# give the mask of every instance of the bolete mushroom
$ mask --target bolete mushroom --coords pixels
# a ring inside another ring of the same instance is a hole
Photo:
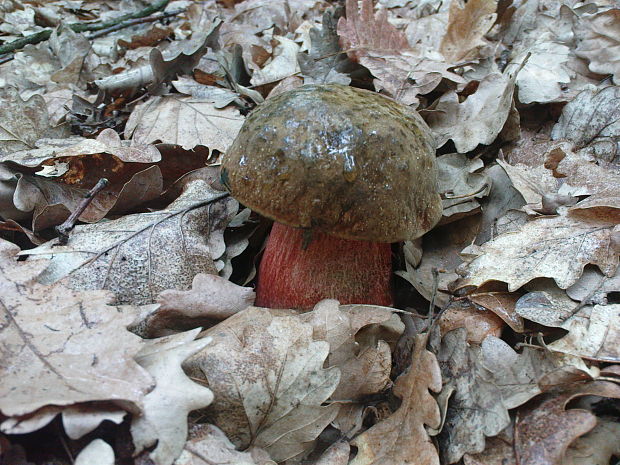
[[[391,281],[391,243],[417,238],[433,227],[441,217],[442,207],[436,184],[435,152],[431,132],[420,116],[411,109],[376,93],[342,85],[304,85],[269,99],[250,114],[224,158],[221,179],[235,198],[255,211],[275,221],[259,266],[256,305],[273,308],[310,308],[321,299],[333,298],[345,303],[392,304]]]

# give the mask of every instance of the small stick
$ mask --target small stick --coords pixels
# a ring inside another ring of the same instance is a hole
[[[101,178],[97,183],[85,196],[72,214],[60,225],[55,228],[59,235],[59,241],[58,245],[66,245],[68,242],[70,232],[74,229],[79,217],[92,202],[95,196],[109,184],[109,181],[105,178]]]
[[[0,55],[0,64],[3,64],[8,62],[14,59],[14,55],[12,54],[6,53],[8,54]]]
[[[148,17],[131,19],[118,24],[112,26],[108,28],[94,32],[87,37],[91,40],[97,38],[122,29],[130,27],[134,25],[153,22],[180,14],[187,11],[183,9],[167,12],[161,12]]]

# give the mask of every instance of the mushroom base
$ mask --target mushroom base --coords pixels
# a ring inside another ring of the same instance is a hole
[[[260,266],[255,305],[270,308],[285,308],[310,309],[320,300],[330,298],[339,300],[341,304],[371,304],[389,306],[393,303],[391,289],[391,247],[389,243],[380,243],[340,239],[323,233],[313,232],[311,240],[306,249],[303,248],[304,239],[302,230],[283,225],[279,223],[274,223]]]

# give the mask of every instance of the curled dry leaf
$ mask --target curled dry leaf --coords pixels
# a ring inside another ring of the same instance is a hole
[[[215,260],[222,256],[225,250],[223,235],[226,226],[236,213],[239,204],[224,193],[212,190],[205,181],[198,179],[187,184],[184,193],[164,210],[155,212],[124,216],[116,220],[89,225],[80,225],[75,228],[66,246],[57,246],[56,241],[50,241],[40,247],[28,251],[28,255],[40,255],[52,257],[50,264],[39,278],[39,282],[50,283],[69,275],[72,287],[83,289],[110,289],[116,293],[119,303],[153,303],[159,292],[168,289],[188,289],[195,274],[203,272],[216,273]]]
[[[136,362],[152,375],[156,382],[155,388],[144,397],[144,408],[142,414],[133,418],[131,426],[131,432],[137,455],[147,448],[155,447],[149,454],[150,459],[157,465],[171,465],[181,453],[187,438],[187,416],[191,411],[208,406],[213,400],[213,393],[209,389],[194,382],[185,375],[181,366],[184,360],[201,350],[211,342],[210,337],[194,340],[200,330],[198,329],[163,338],[146,341],[142,349],[136,356]]]
[[[596,417],[587,410],[577,409],[566,409],[567,404],[576,397],[591,395],[615,398],[620,398],[620,385],[604,381],[594,381],[589,383],[570,387],[562,391],[549,394],[536,403],[520,411],[515,430],[515,448],[517,463],[525,465],[552,465],[560,462],[568,447],[575,439],[591,430],[596,424]]]
[[[126,129],[126,135],[131,136],[133,144],[149,144],[157,141],[179,145],[186,149],[191,149],[199,145],[222,152],[226,151],[236,136],[244,119],[235,108],[218,109],[209,99],[169,95],[160,97],[152,97],[135,108],[127,122]]]
[[[544,277],[553,278],[561,289],[565,289],[575,283],[579,278],[586,264],[596,264],[605,275],[612,276],[615,272],[618,262],[618,255],[610,246],[612,231],[610,223],[602,223],[579,221],[564,214],[554,217],[543,217],[528,222],[517,231],[500,235],[481,246],[480,253],[464,267],[466,277],[458,282],[459,286],[471,285],[478,286],[490,281],[502,281],[508,284],[509,291],[514,291],[535,278]]]
[[[615,84],[620,85],[620,8],[611,8],[595,14],[582,16],[581,21],[577,22],[577,32],[581,39],[575,53],[579,56],[589,59],[589,69],[593,72],[600,74],[611,74]]]
[[[620,304],[613,304],[609,305],[584,306],[579,312],[569,318],[561,326],[569,331],[567,335],[549,345],[548,349],[590,359],[607,362],[620,362],[620,321],[618,317],[620,310]]]
[[[1,338],[4,349],[1,376],[3,380],[0,392],[0,409],[5,416],[25,415],[47,405],[65,406],[81,402],[111,400],[136,413],[141,406],[144,394],[151,388],[151,377],[133,360],[140,348],[140,338],[125,329],[138,312],[135,308],[110,306],[111,294],[103,291],[73,291],[60,282],[50,287],[35,283],[35,277],[47,263],[43,261],[15,262],[17,247],[2,241],[0,260],[0,301],[4,310]]]
[[[51,127],[45,101],[40,95],[35,95],[26,100],[22,99],[15,87],[6,87],[0,90],[0,156],[3,157],[13,152],[33,148],[36,141],[44,137],[57,138],[68,136],[68,128],[64,125],[57,127]]]
[[[261,69],[255,71],[250,81],[253,86],[258,86],[279,81],[287,77],[292,76],[300,72],[299,65],[297,59],[299,47],[294,41],[282,36],[274,36],[273,39],[279,43],[274,47],[271,60]]]
[[[208,330],[205,334],[213,338],[213,343],[185,364],[195,379],[205,379],[215,395],[215,401],[206,413],[237,447],[257,446],[265,449],[275,461],[281,461],[295,457],[310,449],[315,438],[337,415],[339,406],[335,404],[321,406],[338,386],[340,375],[338,368],[322,368],[329,351],[329,344],[324,341],[313,341],[313,327],[293,316],[275,316],[266,309],[250,307]]]
[[[239,286],[217,275],[200,273],[193,278],[191,290],[185,291],[171,289],[162,291],[157,298],[158,308],[148,316],[141,326],[148,337],[164,336],[171,331],[193,327],[211,325],[215,322],[223,320],[244,309],[254,303],[255,293],[252,288]]]
[[[500,336],[502,329],[505,325],[502,319],[493,312],[481,310],[473,305],[462,302],[454,302],[447,307],[443,312],[439,320],[439,326],[443,335],[457,328],[465,328],[467,332],[467,342],[480,343],[489,335]]]
[[[450,2],[449,19],[446,32],[440,45],[439,50],[449,63],[457,63],[478,57],[478,50],[487,44],[483,37],[493,25],[497,16],[495,12],[497,7],[497,0],[471,0],[463,6],[457,1]]]
[[[440,97],[434,111],[429,113],[427,120],[437,139],[438,148],[443,146],[449,139],[453,140],[458,153],[465,153],[471,151],[479,144],[491,144],[496,138],[504,126],[511,108],[516,74],[512,76],[496,73],[490,73],[481,80],[476,92],[468,96],[464,102],[460,103],[456,92],[449,92]]]
[[[438,190],[442,196],[443,216],[442,223],[455,220],[463,216],[472,214],[480,210],[480,204],[476,199],[487,195],[491,187],[490,179],[483,173],[479,172],[484,166],[483,162],[479,159],[470,160],[463,154],[454,153],[443,155],[437,158],[438,174]]]
[[[411,368],[396,380],[393,393],[403,401],[397,411],[352,440],[351,444],[358,448],[358,454],[349,464],[354,465],[399,465],[403,463],[416,463],[422,465],[439,464],[439,456],[424,426],[438,428],[441,421],[439,407],[429,391],[437,392],[441,391],[441,379],[440,368],[434,355],[426,349],[427,334],[416,335],[412,356]]]
[[[589,465],[610,463],[612,456],[620,456],[620,441],[617,440],[620,436],[620,423],[610,418],[597,418],[597,424],[590,432],[576,439],[567,449],[561,465]]]
[[[88,444],[84,449],[82,449],[75,459],[74,465],[115,465],[115,456],[114,451],[110,445],[101,439],[95,439]]]
[[[182,453],[174,463],[177,465],[234,465],[275,465],[265,450],[255,447],[251,447],[247,450],[242,452],[236,450],[235,446],[230,442],[226,436],[220,429],[213,425],[205,424],[207,425],[197,425],[190,430],[190,438],[186,443]]]

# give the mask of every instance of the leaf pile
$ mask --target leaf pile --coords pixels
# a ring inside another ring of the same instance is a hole
[[[614,464],[620,456],[620,110],[620,9],[614,1],[462,0],[347,0],[341,5],[320,0],[74,1],[27,2],[15,0],[0,3],[0,413],[0,464],[271,464],[362,465],[509,464],[532,465]],[[252,286],[265,235],[265,221],[230,197],[219,179],[219,164],[250,111],[268,98],[303,84],[336,83],[374,90],[418,111],[435,134],[443,215],[439,225],[418,240],[403,244],[396,260],[395,308],[321,301],[309,312],[256,308]],[[54,230],[70,219],[68,241]],[[91,198],[102,177],[108,183]]]

